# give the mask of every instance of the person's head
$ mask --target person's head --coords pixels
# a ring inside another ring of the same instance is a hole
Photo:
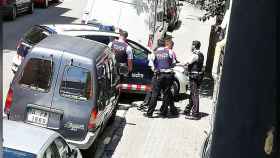
[[[171,39],[170,46],[170,47],[168,48],[173,49],[174,45],[174,43]]]
[[[192,51],[195,50],[199,50],[201,45],[200,41],[195,40],[195,41],[192,42]]]
[[[128,36],[128,32],[123,30],[121,30],[119,31],[120,35],[120,39],[121,38],[124,40],[126,40]]]

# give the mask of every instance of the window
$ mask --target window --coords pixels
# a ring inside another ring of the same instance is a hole
[[[108,36],[104,36],[90,35],[92,36],[88,35],[90,36],[85,36],[86,39],[93,40],[104,44],[107,45],[110,43],[110,38]]]
[[[19,82],[19,84],[25,87],[27,87],[31,89],[43,92],[47,92],[49,89],[51,85],[52,74],[53,70],[53,63],[49,60],[35,58],[31,58],[27,63],[24,68],[23,74]]]
[[[65,141],[61,138],[60,137],[56,139],[55,142],[56,145],[61,158],[65,158],[69,157],[67,155],[70,151],[69,147],[68,146]]]
[[[129,44],[132,48],[133,54],[133,58],[136,59],[140,59],[144,60],[147,59],[148,55],[146,51],[142,48],[136,44],[135,44],[131,42],[129,42]]]
[[[44,153],[43,158],[60,158],[60,157],[56,144],[53,142],[46,150]]]
[[[49,35],[50,33],[43,29],[39,27],[34,27],[25,34],[25,41],[26,39],[29,43],[33,44],[37,44],[38,43]]]
[[[91,73],[86,69],[78,67],[72,66],[67,66],[64,71],[63,78],[60,89],[60,93],[62,96],[74,99],[81,100],[89,100],[91,97],[92,90],[92,86]]]

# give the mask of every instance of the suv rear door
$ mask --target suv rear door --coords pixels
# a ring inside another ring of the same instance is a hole
[[[51,50],[46,50],[52,52],[52,54],[43,54],[39,51],[32,54],[25,59],[23,65],[19,67],[19,71],[14,78],[11,87],[12,92],[13,90],[13,103],[11,109],[10,117],[12,120],[25,121],[38,125],[45,126],[49,126],[51,122],[45,122],[49,118],[44,118],[40,116],[36,117],[36,112],[32,111],[35,109],[40,110],[46,111],[45,110],[49,111],[51,106],[51,99],[53,95],[54,89],[56,82],[57,76],[56,74],[58,73],[61,59],[61,54],[59,51]],[[45,124],[42,122],[37,122],[39,117],[42,120],[44,120]],[[51,116],[46,116],[49,117],[51,121]],[[34,121],[32,118],[29,117],[34,117]],[[40,124],[43,123],[44,125]]]
[[[67,139],[78,141],[84,138],[87,132],[88,122],[94,104],[93,89],[93,80],[93,66],[91,61],[87,59],[68,53],[64,53],[63,58],[60,69],[52,103],[52,108],[62,110],[64,115],[56,122],[59,122],[59,133],[63,135]]]

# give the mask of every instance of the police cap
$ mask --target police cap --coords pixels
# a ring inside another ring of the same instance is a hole
[[[126,38],[128,37],[128,32],[124,30],[120,30],[120,35]]]

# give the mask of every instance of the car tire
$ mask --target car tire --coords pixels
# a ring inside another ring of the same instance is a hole
[[[180,85],[178,80],[174,80],[171,86],[171,92],[174,98],[174,100],[177,100],[179,95],[179,91]]]
[[[12,21],[16,19],[17,15],[17,10],[16,6],[12,6],[11,12],[10,13],[8,17],[8,20],[12,20]]]
[[[29,12],[29,14],[33,14],[34,10],[34,3],[32,1],[29,6],[28,14]]]
[[[48,5],[48,0],[44,0],[42,3],[42,7],[44,8],[48,8],[49,4]]]

